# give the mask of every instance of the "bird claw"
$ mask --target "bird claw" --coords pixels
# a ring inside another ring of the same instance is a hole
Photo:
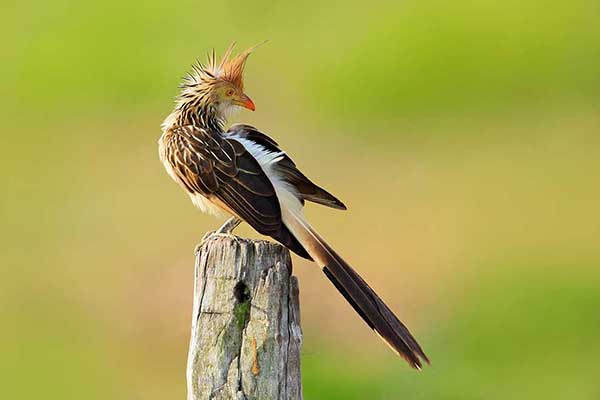
[[[221,237],[234,237],[235,235],[229,232],[210,231],[206,233],[205,233],[203,237],[201,239],[199,244],[197,244],[194,250],[194,254],[198,254],[201,250],[201,249],[205,242],[212,239],[212,238]]]
[[[209,239],[213,236],[217,234],[217,232],[215,231],[208,231],[210,232],[206,232],[202,238],[201,237],[200,245],[204,242]]]
[[[204,234],[199,244],[194,248],[194,255],[199,253],[204,242],[216,236],[224,236],[229,237],[234,236],[232,232],[241,222],[241,220],[235,217],[232,217],[225,222],[220,228],[215,231],[210,231]]]
[[[201,250],[205,242],[217,234],[216,233],[215,231],[209,231],[204,234],[199,243],[195,246],[194,251],[194,255],[197,255]]]

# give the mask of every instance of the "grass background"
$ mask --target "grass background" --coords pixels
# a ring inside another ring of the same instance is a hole
[[[409,370],[358,319],[313,266],[296,259],[295,270],[300,279],[304,334],[303,373],[306,399],[386,399],[596,399],[600,394],[597,360],[600,350],[600,212],[600,73],[600,5],[594,1],[513,1],[305,2],[299,5],[271,2],[127,1],[4,2],[0,72],[1,147],[0,316],[0,397],[19,399],[152,399],[185,397],[185,364],[191,304],[193,247],[205,232],[221,223],[198,212],[164,173],[156,151],[160,122],[170,112],[177,85],[193,60],[214,47],[221,52],[234,39],[243,47],[271,39],[249,59],[245,88],[257,105],[257,112],[237,115],[236,120],[252,123],[276,138],[310,176],[344,200],[350,209],[343,213],[312,206],[306,211],[315,225],[386,299],[419,338],[434,365],[420,374]]]

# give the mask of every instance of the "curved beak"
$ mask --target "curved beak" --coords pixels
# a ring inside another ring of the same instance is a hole
[[[236,102],[236,104],[252,111],[255,111],[255,105],[251,99],[245,94],[242,94]]]

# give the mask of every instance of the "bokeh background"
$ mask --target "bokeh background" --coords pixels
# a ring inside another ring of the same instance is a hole
[[[344,200],[350,209],[345,213],[309,205],[307,213],[316,226],[385,298],[418,337],[434,364],[420,374],[409,369],[359,320],[315,267],[295,258],[295,272],[299,276],[304,334],[303,371],[305,399],[600,399],[600,212],[600,4],[597,0],[501,1],[308,1],[301,3],[256,1],[7,1],[2,4],[0,81],[1,157],[0,397],[4,399],[184,399],[185,365],[190,325],[194,246],[206,231],[221,223],[193,208],[186,195],[168,178],[156,156],[160,122],[171,110],[178,83],[196,57],[203,59],[212,46],[221,52],[235,39],[242,48],[270,38],[248,61],[246,91],[256,101],[257,112],[237,115],[236,120],[255,124],[281,142],[308,175]]]

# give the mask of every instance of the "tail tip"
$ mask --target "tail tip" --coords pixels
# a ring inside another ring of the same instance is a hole
[[[418,356],[414,355],[414,359],[412,359],[409,363],[414,369],[418,371],[422,371],[423,369],[423,360],[426,365],[431,367],[431,363],[429,359],[423,354]]]

